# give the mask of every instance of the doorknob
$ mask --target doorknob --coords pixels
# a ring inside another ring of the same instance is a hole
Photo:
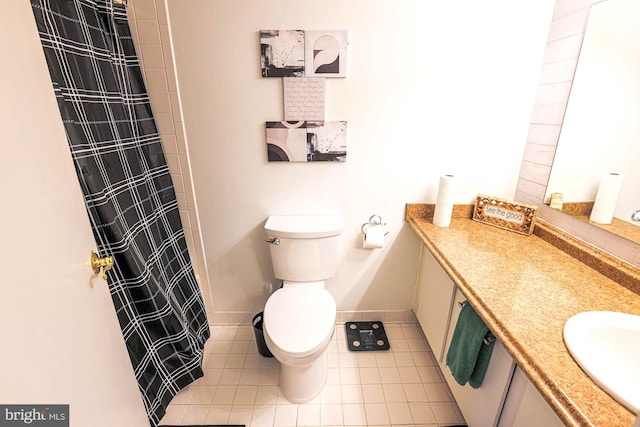
[[[92,251],[90,261],[92,270],[94,274],[99,274],[102,267],[102,270],[100,275],[103,280],[107,280],[107,271],[111,269],[114,263],[113,257],[109,256],[110,257],[99,258],[97,254]]]

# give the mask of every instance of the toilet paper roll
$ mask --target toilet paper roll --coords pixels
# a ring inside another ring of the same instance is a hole
[[[363,248],[382,248],[384,244],[384,238],[385,234],[384,225],[370,224],[367,226],[363,236]]]
[[[590,218],[591,221],[602,224],[611,224],[614,212],[622,186],[624,175],[617,173],[610,173],[605,175],[599,186]]]
[[[434,215],[433,224],[440,227],[448,227],[450,223],[452,215],[455,195],[455,181],[453,175],[445,175],[440,177],[439,185]]]

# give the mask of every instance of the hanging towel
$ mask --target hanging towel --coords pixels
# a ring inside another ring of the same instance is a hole
[[[474,388],[478,388],[482,384],[491,355],[495,340],[488,343],[484,343],[484,338],[490,330],[468,302],[463,307],[457,322],[448,352],[446,358],[446,363],[457,383],[464,385],[468,382]]]

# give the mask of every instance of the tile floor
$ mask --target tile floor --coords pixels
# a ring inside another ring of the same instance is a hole
[[[344,324],[336,325],[336,331],[328,350],[329,369],[327,383],[319,396],[308,404],[291,404],[279,393],[278,384],[279,363],[275,359],[262,357],[257,351],[252,326],[216,326],[212,328],[212,337],[207,343],[204,361],[205,376],[174,397],[162,424],[244,424],[249,427],[303,426],[446,426],[464,424],[463,419],[423,334],[416,324],[384,324],[391,347],[389,351],[352,352],[348,350]]]

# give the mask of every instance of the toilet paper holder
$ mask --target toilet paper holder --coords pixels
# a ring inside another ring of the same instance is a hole
[[[369,219],[367,223],[362,224],[361,229],[361,233],[366,236],[366,231],[368,226],[373,225],[380,226],[384,226],[387,224],[382,222],[382,219],[380,215],[373,214]],[[389,232],[387,230],[384,235],[386,236]]]

